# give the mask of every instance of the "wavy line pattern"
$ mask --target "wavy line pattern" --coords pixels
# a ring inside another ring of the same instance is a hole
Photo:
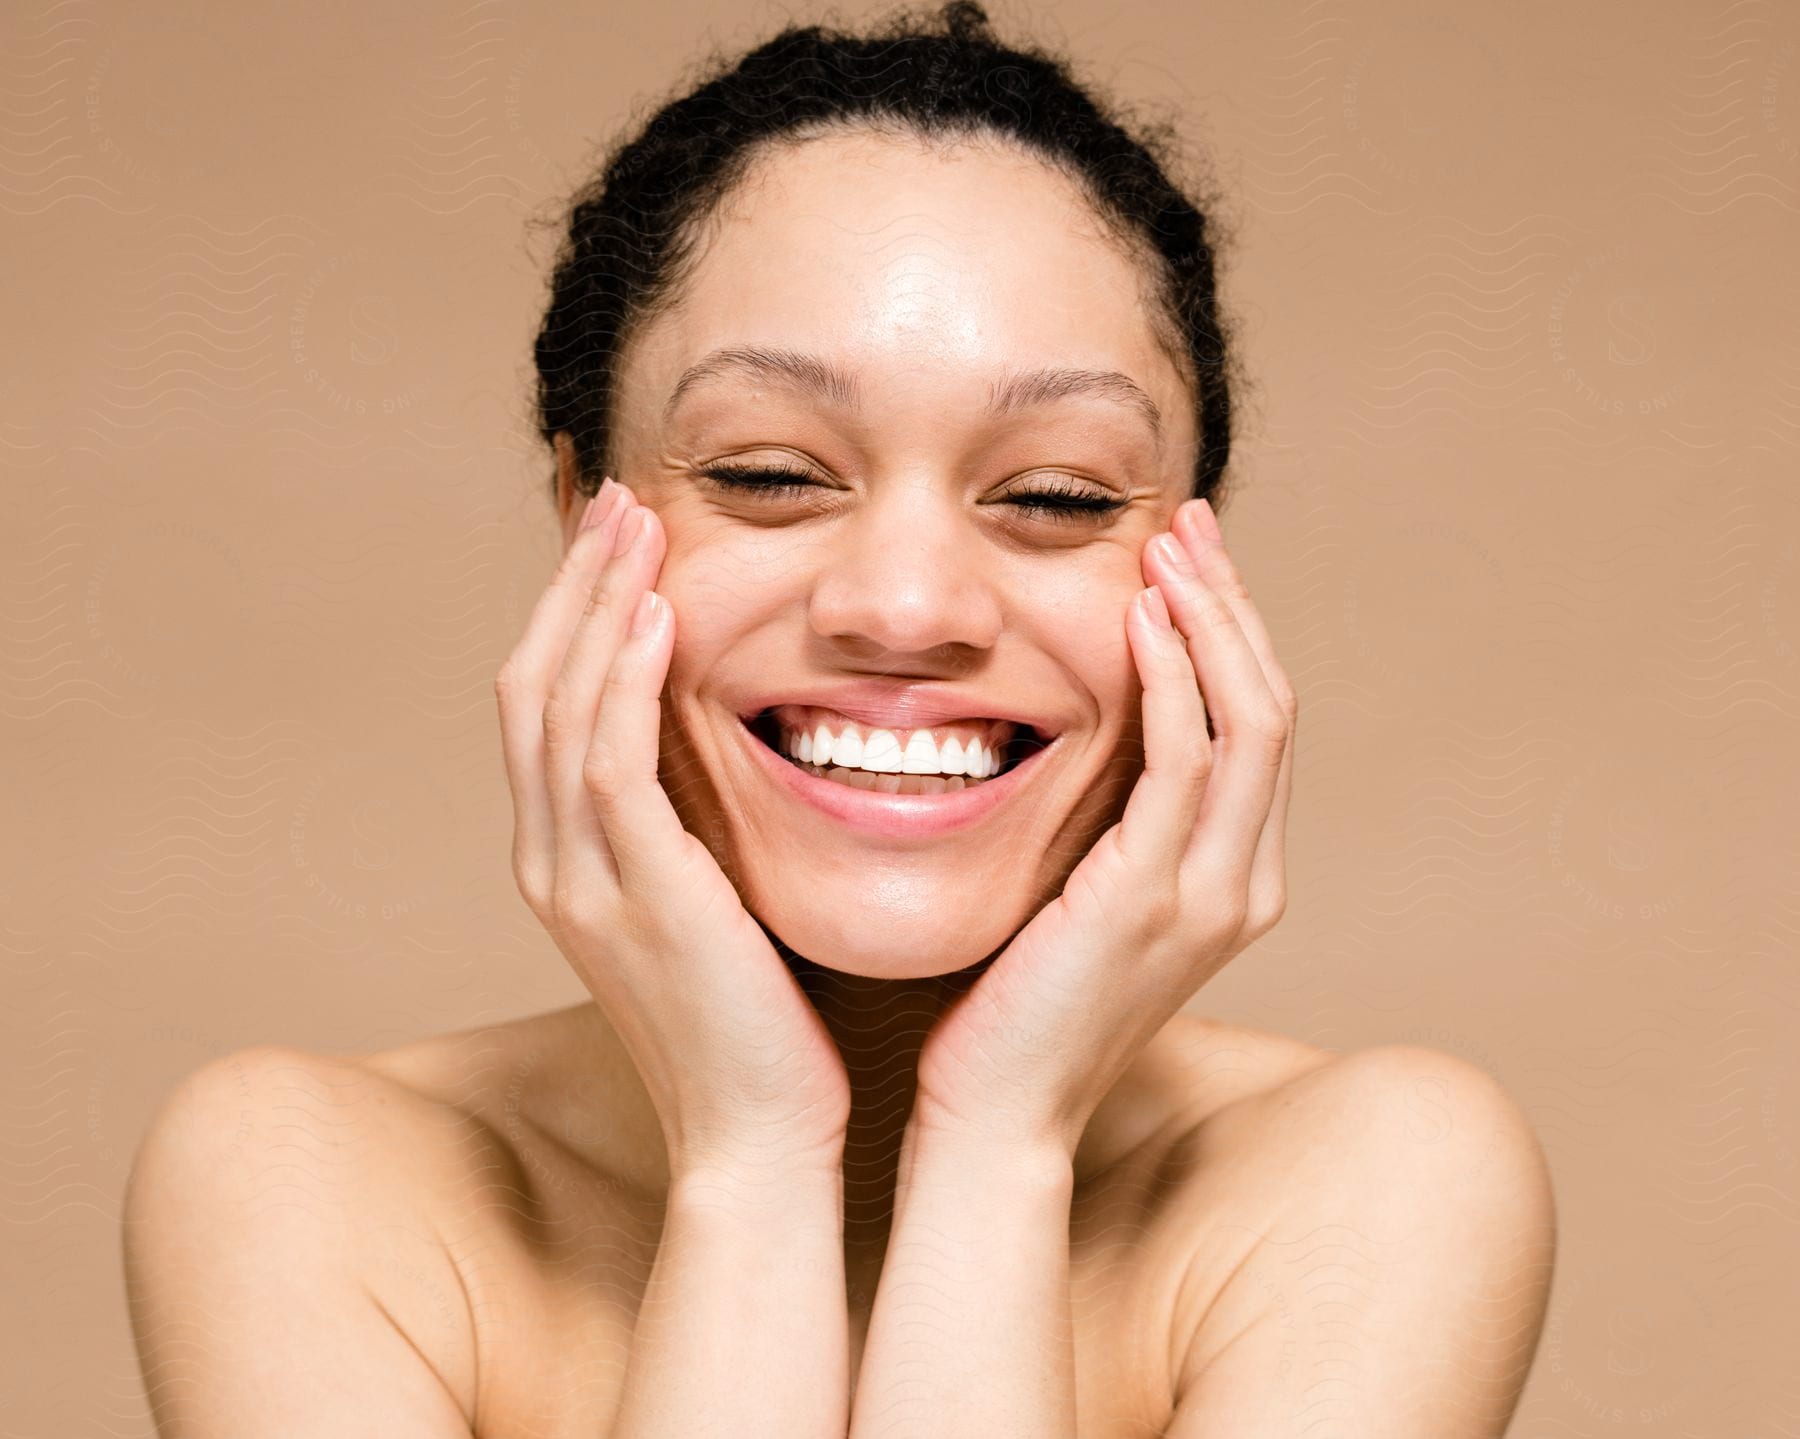
[[[1699,32],[1691,39],[1685,72],[1651,131],[1646,153],[1652,160],[1639,176],[1643,193],[1691,215],[1728,213],[1741,204],[1769,203],[1791,212],[1800,210],[1800,28],[1791,7],[1765,0],[1737,0],[1714,11],[1696,13]]]
[[[0,952],[6,967],[0,1225],[9,1372],[0,1439],[99,1433],[150,1439],[152,1401],[203,1394],[234,1329],[269,1311],[252,1285],[223,1277],[203,1303],[132,1313],[119,1258],[127,1179],[160,1107],[179,1092],[195,1117],[184,1153],[245,1237],[320,1256],[359,1245],[375,1303],[519,1433],[604,1433],[659,1240],[659,1175],[597,1169],[632,1114],[581,1049],[580,982],[517,894],[492,682],[560,558],[529,396],[545,267],[521,221],[555,211],[605,138],[646,113],[701,44],[751,38],[728,7],[552,9],[474,0],[440,11],[246,12],[39,0],[0,13],[0,215],[13,283],[0,288],[0,667]],[[1142,8],[1071,17],[1072,49],[1131,95],[1164,87],[1211,146],[1234,242],[1222,272],[1244,365],[1226,537],[1302,699],[1283,924],[1208,983],[1188,1008],[1244,1028],[1170,1054],[1193,1102],[1253,1091],[1300,1042],[1349,1052],[1396,1044],[1456,1057],[1500,1080],[1545,1147],[1561,1226],[1550,1309],[1512,1434],[1800,1436],[1800,1387],[1790,1357],[1800,1218],[1800,840],[1793,823],[1800,660],[1800,8],[1780,0],[1473,10],[1396,0],[1225,0],[1189,14]],[[1375,1210],[1173,1230],[1155,1204],[1220,1168],[1203,1135],[1076,1212],[1071,1296],[1084,1347],[1084,1438],[1159,1432],[1154,1383],[1117,1402],[1086,1375],[1167,1361],[1171,1312],[1276,1315],[1222,1357],[1267,1365],[1268,1393],[1308,1434],[1349,1434],[1382,1355],[1407,1341],[1384,1305],[1431,1220],[1395,1182]],[[1472,1192],[1498,1142],[1429,1080],[1353,1107],[1352,1118],[1461,1142]],[[1547,1255],[1502,1254],[1508,1280],[1456,1329],[1458,1351],[1514,1365]],[[437,1167],[442,1232],[367,1187],[397,1153]],[[1181,1238],[1225,1278],[1208,1294],[1132,1264]],[[846,1197],[866,1209],[885,1195],[882,1156],[861,1139],[847,1152]],[[1284,1193],[1317,1197],[1331,1172],[1284,1174]],[[165,1361],[141,1374],[127,1316]],[[1346,1128],[1316,1154],[1335,1163],[1360,1141]]]
[[[435,39],[435,49],[425,73],[415,84],[392,153],[392,166],[372,180],[380,194],[401,199],[439,217],[458,216],[487,201],[513,201],[517,190],[506,168],[500,134],[501,72],[508,22],[505,0],[474,0],[447,22],[455,28]]]
[[[6,26],[7,42],[0,61],[0,213],[23,218],[42,218],[69,204],[92,203],[116,215],[143,214],[147,208],[91,161],[83,142],[84,63],[91,60],[91,47],[102,26],[102,7],[85,0],[60,0],[34,14],[21,9]]]

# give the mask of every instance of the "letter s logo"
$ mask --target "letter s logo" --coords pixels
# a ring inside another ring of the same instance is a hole
[[[350,321],[355,334],[351,347],[352,360],[361,365],[378,365],[390,362],[398,352],[398,322],[394,303],[386,296],[362,296],[351,306]]]
[[[1607,852],[1609,865],[1616,871],[1637,872],[1650,868],[1654,831],[1646,818],[1633,806],[1614,804],[1609,811],[1609,838]]]
[[[1612,1373],[1626,1375],[1642,1375],[1650,1369],[1650,1359],[1642,1344],[1644,1333],[1642,1328],[1619,1308],[1614,1306],[1609,1318],[1608,1331],[1612,1344],[1608,1347],[1606,1367]]]
[[[384,844],[376,830],[389,828],[384,824],[373,826],[368,822],[376,812],[384,812],[392,809],[392,803],[386,799],[370,801],[358,807],[352,817],[352,829],[356,839],[352,852],[352,862],[358,870],[380,870],[390,868],[396,860],[392,844]]]
[[[1628,291],[1614,298],[1608,305],[1608,318],[1613,332],[1608,345],[1608,358],[1614,364],[1636,366],[1647,363],[1655,352],[1654,336],[1647,317],[1643,312],[1648,308],[1645,296],[1638,291]]]

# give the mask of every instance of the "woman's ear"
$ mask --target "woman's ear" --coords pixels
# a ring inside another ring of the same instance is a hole
[[[556,501],[559,523],[565,538],[565,547],[572,540],[585,500],[578,492],[579,467],[572,439],[567,431],[558,431],[553,438],[557,469],[556,484]]]

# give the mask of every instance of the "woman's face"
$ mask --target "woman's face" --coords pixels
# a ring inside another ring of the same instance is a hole
[[[863,132],[820,139],[770,155],[726,204],[679,306],[645,328],[628,349],[614,413],[619,479],[661,517],[669,547],[656,588],[670,600],[677,628],[663,708],[660,777],[686,828],[707,843],[753,915],[808,960],[847,973],[897,979],[947,974],[993,954],[1049,899],[1096,838],[1117,819],[1142,762],[1137,680],[1125,634],[1125,609],[1142,585],[1140,552],[1189,494],[1197,447],[1190,391],[1152,334],[1140,271],[1108,240],[1070,182],[1020,153],[983,145],[944,152]],[[763,742],[825,725],[836,751],[850,720],[873,765],[889,729],[914,770],[944,741],[1005,743],[1008,718],[1054,740],[1015,773],[922,796],[865,789],[801,770]],[[771,493],[727,486],[706,472],[724,466],[801,471],[802,488]],[[1049,489],[1118,508],[1044,512],[1015,502]],[[1030,372],[1110,372],[1111,381]]]

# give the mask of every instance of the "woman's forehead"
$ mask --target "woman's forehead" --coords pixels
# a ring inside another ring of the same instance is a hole
[[[895,275],[936,283],[962,276],[990,285],[1006,279],[1071,281],[1071,271],[1094,283],[1131,288],[1137,268],[1068,178],[1046,164],[1011,148],[985,145],[938,151],[914,144],[848,138],[777,149],[762,157],[716,212],[700,248],[700,268],[728,275],[722,282],[855,280]]]
[[[930,195],[931,159],[919,187],[849,186],[830,194],[772,187],[713,231],[683,284],[680,302],[663,313],[643,338],[639,376],[659,389],[659,408],[692,368],[721,351],[756,347],[831,358],[845,370],[887,378],[934,369],[988,375],[999,384],[1013,371],[1061,368],[1120,372],[1166,408],[1182,404],[1179,379],[1156,343],[1142,273],[1103,236],[1051,221],[1058,209],[1040,201],[1011,206],[995,188],[960,184]]]
[[[851,137],[784,150],[758,163],[737,198],[707,228],[675,300],[633,338],[616,386],[622,419],[642,435],[687,432],[711,415],[741,418],[746,395],[788,414],[861,404],[874,422],[944,424],[966,411],[977,425],[1008,398],[1064,384],[1096,398],[1064,409],[1165,454],[1191,445],[1192,396],[1157,338],[1145,275],[1101,229],[1063,176],[1004,147],[964,147],[942,152]]]

